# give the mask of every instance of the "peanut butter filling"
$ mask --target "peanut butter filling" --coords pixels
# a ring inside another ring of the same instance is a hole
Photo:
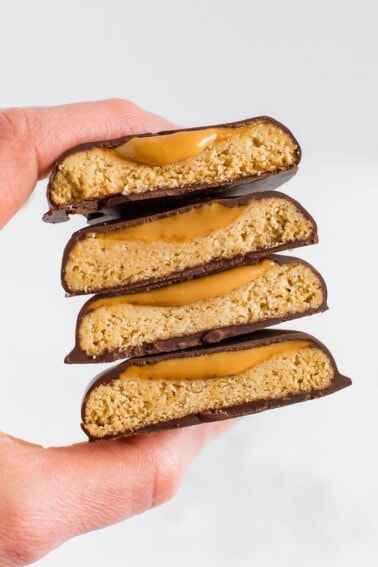
[[[276,266],[276,263],[269,259],[265,259],[255,264],[236,268],[211,275],[175,284],[159,289],[133,294],[103,298],[93,302],[89,306],[88,312],[101,307],[113,306],[123,304],[128,304],[149,306],[170,307],[188,305],[195,302],[224,295],[263,276],[271,269]]]
[[[157,241],[177,243],[191,240],[197,238],[206,236],[218,230],[224,229],[232,223],[237,221],[243,214],[247,208],[247,205],[236,207],[228,207],[215,202],[192,209],[179,215],[174,215],[153,221],[140,224],[117,230],[107,233],[100,233],[97,237],[104,241],[124,241],[137,240],[147,243],[153,243]]]
[[[115,150],[121,156],[136,162],[151,165],[169,165],[186,159],[195,157],[216,141],[225,141],[232,137],[233,128],[218,127],[220,128],[207,128],[199,130],[180,131],[169,134],[144,137],[133,137],[125,143],[117,147]],[[248,131],[247,127],[237,129],[241,135]]]
[[[290,341],[242,350],[223,352],[194,357],[170,359],[147,365],[131,365],[120,375],[120,379],[163,380],[199,380],[232,376],[242,373],[258,364],[264,362],[277,355],[288,354],[311,345],[310,341],[300,340],[298,341]]]

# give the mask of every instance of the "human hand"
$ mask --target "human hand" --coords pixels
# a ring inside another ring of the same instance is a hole
[[[230,422],[201,425],[177,430],[136,436],[128,439],[94,444],[82,443],[60,448],[45,448],[0,433],[0,565],[10,567],[24,565],[34,562],[65,541],[77,535],[113,524],[165,502],[173,496],[187,467],[208,440],[229,426]],[[0,227],[4,226],[26,200],[38,180],[46,175],[59,155],[72,146],[85,142],[115,138],[125,134],[141,133],[171,128],[171,124],[159,117],[142,110],[129,102],[121,100],[110,100],[102,102],[83,103],[40,109],[12,109],[0,112]]]

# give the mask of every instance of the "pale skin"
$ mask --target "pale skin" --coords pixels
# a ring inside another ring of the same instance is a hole
[[[30,564],[74,536],[110,525],[145,511],[170,499],[174,494],[189,464],[209,440],[229,426],[230,422],[199,425],[198,426],[172,431],[137,436],[129,439],[95,444],[81,443],[65,447],[46,448],[0,433],[0,565],[11,567]],[[56,159],[67,149],[80,143],[102,139],[109,139],[128,134],[156,131],[172,128],[172,124],[157,116],[143,110],[128,101],[118,99],[34,109],[11,109],[0,111],[0,228],[7,223],[27,199],[39,179],[47,175]]]

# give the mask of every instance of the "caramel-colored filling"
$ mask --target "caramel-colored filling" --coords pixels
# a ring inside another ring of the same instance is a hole
[[[199,301],[221,296],[250,282],[263,276],[277,264],[271,260],[265,259],[256,264],[240,267],[200,278],[178,283],[159,289],[127,295],[109,297],[100,299],[91,303],[88,310],[92,310],[107,306],[113,306],[127,303],[137,305],[167,307],[181,306],[190,304]]]
[[[218,127],[220,128],[209,128],[198,130],[180,131],[169,134],[144,137],[133,137],[125,143],[116,148],[116,152],[121,156],[136,162],[151,165],[169,165],[196,156],[216,141],[222,141],[226,140],[232,136],[232,128]],[[242,135],[243,128],[238,129]]]
[[[194,357],[170,359],[147,365],[131,365],[120,375],[120,379],[166,380],[199,380],[237,375],[277,355],[286,354],[310,346],[310,341],[299,340],[301,341],[290,341],[242,350],[223,352]]]
[[[224,229],[232,223],[237,221],[245,212],[247,205],[236,207],[230,207],[224,206],[218,203],[211,203],[197,208],[195,208],[178,215],[174,215],[153,221],[140,224],[120,229],[107,233],[101,233],[101,239],[105,241],[126,241],[137,240],[147,243],[153,243],[157,241],[178,243],[201,237],[204,237],[218,230]]]

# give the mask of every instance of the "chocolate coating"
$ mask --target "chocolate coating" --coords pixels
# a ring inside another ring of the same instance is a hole
[[[167,198],[182,198],[185,203],[185,195],[189,193],[196,196],[214,195],[236,189],[241,192],[247,193],[258,190],[273,189],[287,181],[296,173],[301,157],[301,150],[298,142],[288,128],[271,117],[260,116],[236,122],[191,128],[170,130],[154,133],[149,133],[137,135],[139,137],[147,137],[172,133],[184,130],[189,131],[220,127],[225,128],[235,128],[258,121],[265,120],[271,122],[289,135],[297,148],[296,163],[280,171],[266,172],[259,175],[250,175],[237,179],[214,183],[199,183],[182,187],[160,189],[139,194],[123,195],[119,193],[115,195],[59,205],[54,205],[50,197],[53,180],[61,162],[70,154],[85,150],[89,150],[95,147],[107,149],[116,147],[136,136],[125,136],[112,140],[91,142],[79,145],[65,152],[56,163],[52,171],[47,188],[47,198],[50,210],[44,214],[43,218],[45,222],[55,223],[67,221],[70,214],[92,215],[99,211],[126,203],[130,207],[142,201],[157,201]]]
[[[97,386],[108,383],[117,378],[130,365],[146,365],[169,359],[186,358],[195,356],[199,354],[204,355],[220,352],[240,350],[281,342],[295,340],[309,340],[326,353],[330,359],[334,372],[334,377],[330,386],[324,389],[290,395],[280,399],[269,399],[251,402],[236,406],[187,415],[182,418],[148,426],[137,431],[138,434],[190,426],[206,422],[221,421],[226,419],[248,415],[279,407],[325,396],[351,385],[351,380],[338,371],[334,358],[325,345],[309,334],[296,331],[270,329],[251,334],[237,339],[230,340],[215,347],[206,348],[202,347],[184,351],[155,356],[149,356],[138,358],[131,358],[107,371],[103,372],[94,378],[88,387],[84,395],[81,412],[82,418],[81,427],[91,441],[97,442],[110,439],[115,439],[129,436],[134,434],[129,432],[114,436],[110,435],[101,439],[93,438],[84,425],[86,404],[90,394]]]
[[[214,344],[241,335],[248,334],[261,329],[290,320],[321,312],[327,310],[327,288],[324,280],[317,270],[304,260],[287,256],[271,255],[266,257],[281,265],[295,261],[307,266],[315,273],[321,282],[323,293],[323,302],[317,309],[310,309],[303,313],[295,313],[285,317],[273,318],[248,324],[230,326],[202,331],[189,335],[156,341],[152,343],[144,343],[126,350],[111,352],[105,352],[101,355],[93,358],[81,350],[79,339],[79,330],[81,321],[88,311],[93,302],[105,297],[123,295],[147,291],[160,288],[173,283],[177,283],[193,277],[200,277],[198,274],[174,279],[168,278],[163,282],[144,283],[136,289],[127,286],[113,294],[99,294],[87,301],[81,309],[78,315],[75,334],[75,345],[73,349],[65,358],[65,363],[99,363],[116,361],[131,356],[143,356],[158,353],[169,352],[196,347],[202,345]],[[243,257],[236,260],[229,268],[256,264],[260,259]],[[210,269],[206,275],[224,270],[222,260],[216,266],[212,265]]]
[[[313,244],[318,242],[317,227],[316,222],[301,204],[294,199],[280,192],[272,191],[261,191],[261,192],[230,197],[217,198],[213,197],[205,201],[207,203],[217,203],[227,207],[234,207],[243,206],[254,200],[261,200],[273,197],[280,197],[292,202],[295,206],[313,225],[313,234],[307,239],[298,239],[287,244],[283,244],[264,250],[260,250],[243,255],[214,260],[208,263],[188,268],[179,272],[172,272],[169,277],[151,278],[142,284],[139,282],[125,286],[118,286],[91,290],[87,292],[81,291],[76,292],[69,289],[64,279],[65,269],[70,254],[77,242],[89,233],[106,233],[116,229],[126,228],[168,217],[174,214],[179,214],[194,209],[203,205],[204,201],[198,202],[193,202],[184,206],[166,209],[155,213],[125,219],[113,218],[109,215],[110,220],[83,228],[72,235],[65,248],[63,255],[61,271],[61,283],[68,296],[91,294],[99,292],[115,293],[121,289],[134,290],[157,284],[163,285],[205,275],[237,266],[245,259],[256,260],[273,253],[284,250]]]

